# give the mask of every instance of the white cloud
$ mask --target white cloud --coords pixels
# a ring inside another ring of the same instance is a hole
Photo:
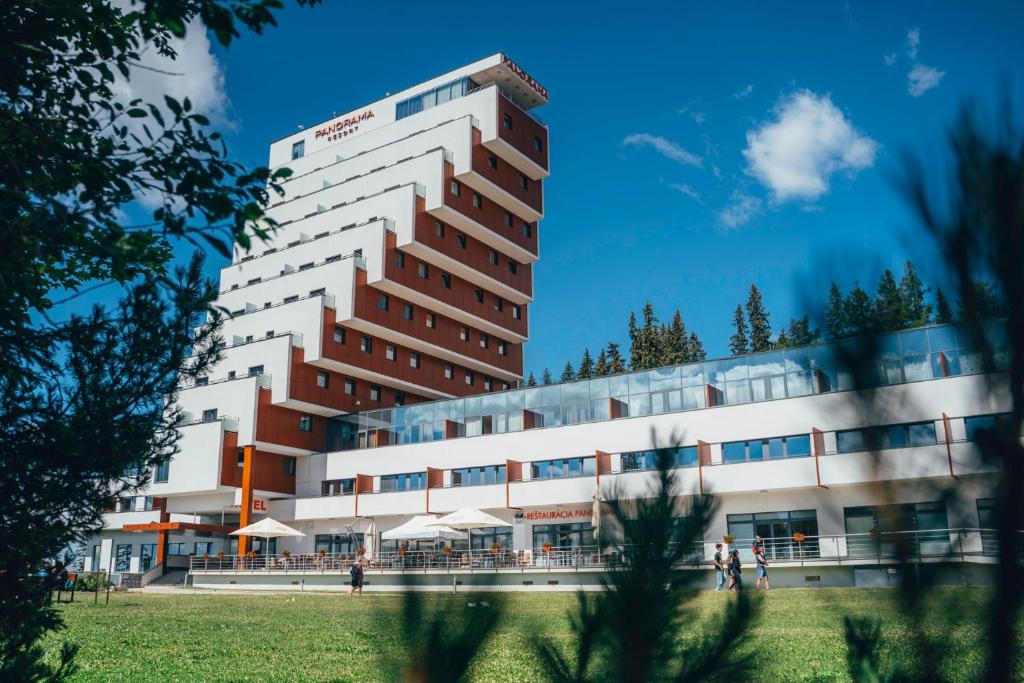
[[[126,81],[118,73],[113,88],[115,97],[125,103],[137,98],[160,107],[168,124],[170,115],[164,104],[164,95],[169,95],[180,102],[187,96],[194,112],[208,116],[213,124],[228,127],[232,125],[227,114],[229,103],[225,90],[225,78],[222,66],[211,50],[211,44],[205,28],[198,19],[187,24],[186,36],[182,39],[170,39],[170,46],[177,54],[176,60],[163,56],[151,48],[142,54],[139,61],[141,66],[131,67],[130,79]],[[155,123],[148,119],[127,119],[127,124],[143,142],[147,139],[142,131],[142,123],[148,121],[150,129],[156,135]],[[143,207],[154,209],[164,204],[160,193],[146,193],[138,198]]]
[[[747,171],[772,190],[775,200],[801,199],[812,200],[826,193],[831,174],[843,171],[852,173],[872,166],[879,144],[857,131],[827,95],[821,96],[805,89],[789,95],[776,106],[773,119],[746,133],[747,146],[743,153],[748,163]]]
[[[908,84],[908,93],[914,97],[919,97],[929,90],[938,86],[946,72],[920,64],[915,64],[907,74]]]
[[[669,184],[669,187],[693,199],[699,203],[703,203],[701,196],[694,188],[687,184],[678,183],[680,184]]]
[[[742,100],[748,97],[753,93],[754,87],[752,84],[747,84],[742,88],[738,91],[733,94],[733,97],[738,100]]]
[[[886,65],[892,67],[898,60],[898,52],[893,52],[882,56]]]
[[[906,52],[908,57],[913,60],[917,58],[918,50],[920,43],[920,29],[916,27],[909,30],[906,37]]]
[[[717,215],[720,223],[727,229],[735,229],[747,223],[761,210],[762,204],[761,200],[750,195],[738,191],[733,193],[730,204],[720,210]]]
[[[623,140],[623,144],[629,146],[650,146],[664,156],[685,165],[700,167],[702,163],[702,159],[679,145],[662,137],[643,133],[627,135]]]

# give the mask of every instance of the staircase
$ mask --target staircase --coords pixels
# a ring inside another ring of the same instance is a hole
[[[184,569],[179,569],[167,568],[162,576],[160,576],[148,583],[148,586],[175,587],[183,587],[187,577],[188,571]]]

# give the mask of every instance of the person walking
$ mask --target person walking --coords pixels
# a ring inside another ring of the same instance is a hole
[[[359,560],[353,564],[350,570],[350,574],[351,578],[350,582],[350,586],[348,590],[348,596],[352,597],[354,593],[358,590],[360,595],[362,590],[364,569],[363,566],[363,559],[359,557]]]
[[[716,586],[715,591],[718,592],[726,585],[727,571],[724,563],[723,562],[722,551],[723,547],[722,543],[717,543],[715,546],[714,563],[716,575]]]
[[[733,592],[738,592],[742,591],[741,563],[738,549],[734,549],[730,554],[730,559],[728,564],[730,581],[729,582],[729,590]]]
[[[752,551],[755,558],[756,566],[755,589],[759,589],[763,580],[765,592],[769,590],[769,583],[767,569],[768,563],[765,554],[765,548],[763,538],[759,535],[755,535]]]

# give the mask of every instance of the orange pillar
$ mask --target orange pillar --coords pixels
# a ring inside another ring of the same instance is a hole
[[[164,530],[159,530],[157,533],[157,546],[156,565],[163,565],[166,559],[169,538],[168,537],[168,532]]]
[[[698,465],[699,491],[702,496],[704,494],[703,475],[702,469],[705,464],[710,466],[711,462],[710,444],[701,440],[697,440],[698,456]]]
[[[953,462],[951,449],[952,437],[950,421],[948,415],[942,412],[942,416],[947,453],[949,472],[951,478],[957,478],[954,472]]]
[[[824,441],[824,436],[822,431],[816,428],[812,428],[812,447],[816,473],[816,482],[818,487],[825,488],[829,488],[821,483],[820,471],[819,456],[825,452]]]
[[[242,494],[239,528],[247,526],[251,523],[251,514],[253,502],[253,492],[252,483],[254,452],[254,446],[244,446],[243,451]],[[238,536],[238,555],[243,556],[249,551],[249,538],[245,536]]]

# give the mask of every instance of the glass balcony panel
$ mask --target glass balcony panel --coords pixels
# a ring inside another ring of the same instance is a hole
[[[557,406],[561,404],[561,389],[559,385],[550,385],[552,386],[542,387],[542,405],[546,407]]]
[[[772,352],[768,353],[760,354],[749,358],[749,377],[754,378],[784,374],[784,370],[783,352]]]
[[[751,380],[752,400],[756,402],[771,399],[771,394],[769,380],[766,378],[759,377]]]
[[[932,379],[932,372],[929,354],[909,356],[904,357],[903,366],[905,381],[916,381]],[[941,377],[941,368],[939,375]]]
[[[724,367],[724,375],[726,381],[733,381],[744,380],[749,377],[749,369],[748,364],[750,361],[750,357],[740,357],[727,359],[723,361]]]
[[[928,334],[926,330],[923,329],[901,332],[900,337],[901,349],[904,356],[928,354],[929,350]]]
[[[689,387],[703,385],[704,381],[703,365],[698,363],[679,367],[680,385],[683,387]]]
[[[795,435],[786,437],[786,456],[791,458],[808,456],[811,454],[810,435]]]
[[[880,355],[884,358],[900,357],[903,354],[900,346],[900,336],[898,332],[880,335],[876,338],[877,350]]]
[[[589,401],[589,381],[581,381],[561,385],[561,401],[563,404],[576,403],[585,403]]]
[[[956,327],[951,325],[947,325],[938,327],[927,329],[930,351],[944,351],[958,348],[959,345],[957,340]]]
[[[780,459],[786,456],[785,455],[784,442],[782,438],[772,438],[765,441],[767,457],[770,459]]]
[[[946,368],[949,376],[957,376],[962,374],[959,352],[954,350],[933,353],[931,357],[932,367],[932,376],[936,378],[943,377],[942,359],[944,356],[946,363]]]
[[[682,394],[680,390],[674,390],[669,392],[666,392],[668,400],[668,410],[672,412],[677,412],[683,410]]]
[[[543,387],[536,387],[532,388],[525,389],[525,409],[540,408],[543,404]]]
[[[903,381],[902,366],[900,359],[897,358],[893,359],[880,359],[878,367],[878,380],[880,384],[887,385],[896,384]]]
[[[641,394],[649,391],[649,383],[648,374],[645,370],[644,372],[637,372],[627,375],[628,381],[628,388],[629,394]]]
[[[466,417],[474,416],[478,416],[482,414],[482,400],[480,396],[472,396],[464,399],[465,411]]]
[[[727,382],[725,386],[726,403],[730,405],[746,403],[751,401],[751,390],[749,380],[742,380],[740,381]]]
[[[792,397],[806,396],[814,393],[813,387],[812,376],[811,372],[795,372],[786,375],[786,382],[787,396]]]
[[[497,393],[487,394],[482,397],[482,413],[486,415],[504,414],[507,410],[507,395],[503,392],[495,392]]]
[[[507,416],[507,430],[510,432],[517,432],[523,430],[522,414],[522,410],[517,410],[515,411],[510,411]]]
[[[507,403],[506,410],[510,413],[517,410],[522,410],[525,406],[526,390],[513,390],[505,393]]]
[[[722,451],[723,463],[734,463],[746,461],[746,446],[745,442],[733,442],[722,444]]]
[[[765,451],[763,442],[759,440],[747,442],[747,455],[750,460],[755,461],[753,460],[759,461],[764,459],[765,455],[764,451]]]
[[[784,351],[785,365],[785,371],[786,373],[810,370],[812,366],[809,348],[798,348],[796,349],[788,349]]]
[[[609,391],[609,381],[607,377],[603,377],[590,380],[589,394],[591,399],[607,398],[610,396]]]
[[[642,394],[631,395],[629,398],[629,416],[645,416],[651,414],[651,403],[649,394],[646,393]]]
[[[628,379],[626,375],[617,375],[608,378],[609,384],[609,395],[614,397],[621,396],[625,396],[629,394],[628,383]]]
[[[656,369],[649,371],[649,383],[651,391],[656,391],[679,388],[680,382],[679,367],[669,367]]]
[[[704,385],[689,387],[682,389],[682,401],[684,410],[702,409],[706,407],[706,397]]]
[[[611,419],[609,398],[600,398],[591,401],[591,416],[593,420],[598,421],[608,420]]]

